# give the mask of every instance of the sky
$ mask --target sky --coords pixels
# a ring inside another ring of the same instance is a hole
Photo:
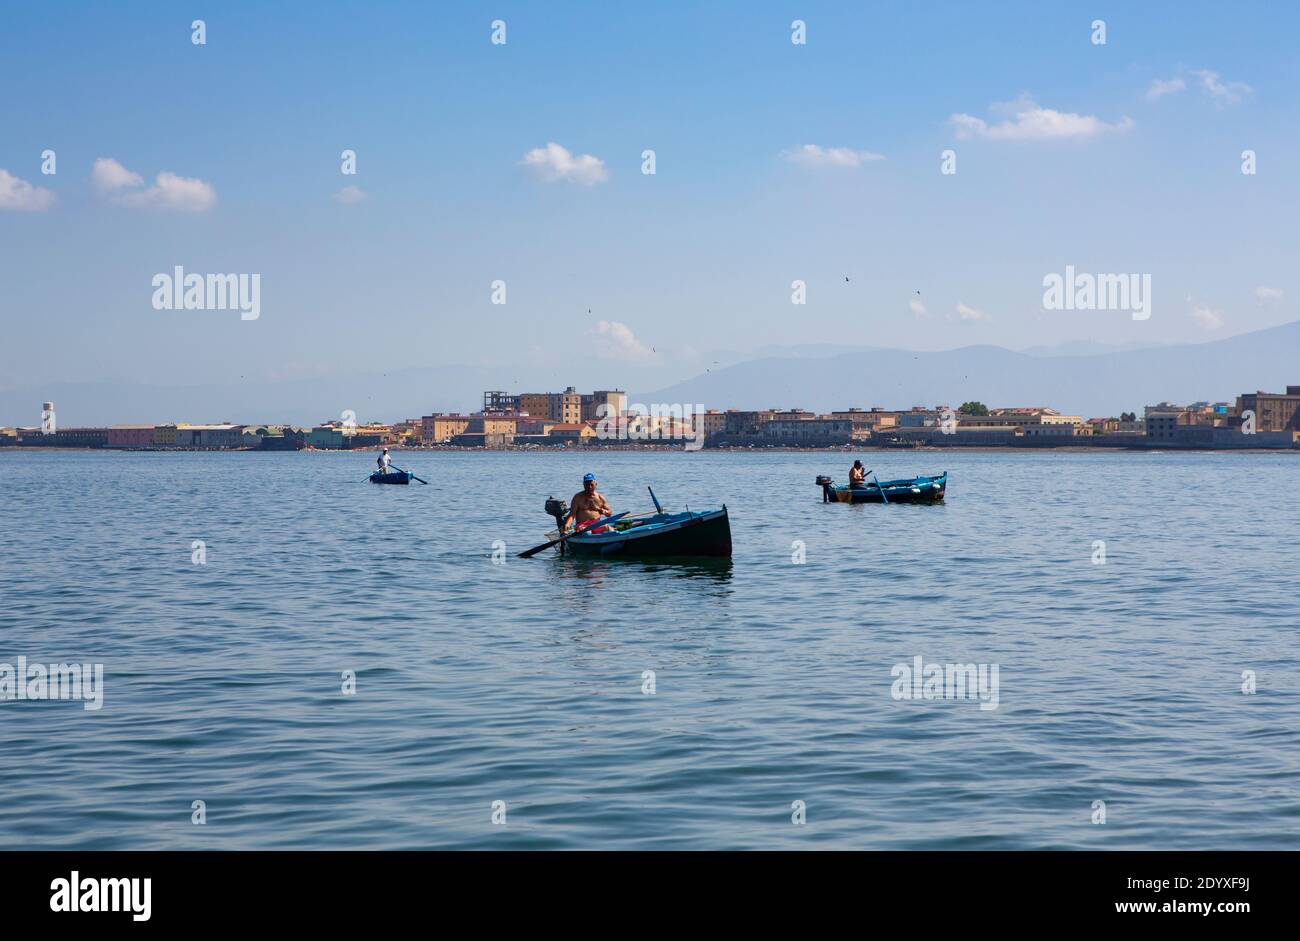
[[[1203,342],[1297,320],[1295,251],[1300,162],[1300,7],[1287,3],[794,3],[434,3],[6,4],[0,21],[0,389],[79,381],[180,384],[329,377],[448,365],[499,367],[503,389],[523,364],[585,389],[623,385],[630,370],[666,383],[694,375],[719,356],[809,342],[938,350],[985,343],[1014,349],[1080,342],[1119,344]],[[1151,275],[1150,319],[1115,310],[1043,310],[1044,277],[1076,271]],[[153,277],[174,271],[259,275],[261,308],[255,321],[229,310],[156,310]],[[356,152],[356,174],[342,174],[342,151]],[[1243,174],[1243,150],[1255,151],[1256,173]],[[794,281],[806,284],[806,304],[791,303]],[[203,18],[206,43],[193,43],[193,19]],[[791,43],[793,21],[804,22],[806,43]],[[55,151],[55,174],[41,172],[45,150]],[[505,43],[493,43],[493,20],[505,21]],[[942,173],[944,151],[954,152],[956,173]],[[655,151],[655,173],[642,173],[646,149]],[[492,303],[495,281],[505,282],[505,304]]]

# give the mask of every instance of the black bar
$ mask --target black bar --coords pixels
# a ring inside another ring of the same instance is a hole
[[[1280,916],[1289,906],[1288,892],[1296,855],[1282,852],[845,852],[774,853],[122,852],[57,852],[4,853],[0,901],[7,928],[29,923],[140,928],[287,926],[296,929],[374,928],[414,918],[470,917],[481,929],[533,921],[532,930],[545,930],[561,912],[566,927],[583,924],[660,926],[660,930],[680,930],[688,909],[726,916],[736,925],[813,917],[850,917],[858,926],[884,925],[883,917],[913,919],[909,933],[1011,925],[1024,915],[1057,929],[1095,922],[1185,926],[1195,919],[1231,931],[1252,915]],[[126,895],[120,912],[51,911],[55,879],[70,880],[74,870],[88,903],[98,894],[98,885],[86,896],[87,879],[149,879],[149,918],[143,921],[143,882],[134,915]],[[1123,910],[1119,907],[1154,903],[1154,910]],[[1210,912],[1188,910],[1209,903]]]

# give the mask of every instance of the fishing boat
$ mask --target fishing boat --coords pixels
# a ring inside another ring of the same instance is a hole
[[[410,479],[412,475],[408,472],[395,472],[384,473],[378,471],[371,473],[369,479],[371,483],[380,484],[409,485]]]
[[[824,502],[859,503],[935,503],[944,499],[948,473],[945,471],[939,475],[882,481],[874,480],[852,486],[835,486],[830,476],[819,475],[815,482],[822,487]]]
[[[651,492],[656,510],[639,517],[621,518],[607,526],[597,527],[603,531],[571,535],[560,544],[560,550],[578,556],[608,558],[731,557],[732,546],[728,512],[725,504],[719,509],[666,512]],[[551,498],[546,501],[546,512],[561,524],[569,512],[565,502]]]

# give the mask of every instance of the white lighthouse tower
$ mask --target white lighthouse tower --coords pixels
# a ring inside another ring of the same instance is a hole
[[[53,435],[56,431],[56,421],[53,401],[47,401],[43,403],[41,418],[41,433]]]

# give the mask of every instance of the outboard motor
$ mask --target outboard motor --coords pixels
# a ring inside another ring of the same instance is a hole
[[[545,502],[545,512],[556,520],[557,531],[562,531],[563,523],[569,512],[569,508],[566,502],[549,496]],[[559,547],[559,550],[563,555],[565,546],[562,542]]]
[[[556,520],[557,528],[563,523],[569,512],[568,505],[562,500],[558,500],[553,497],[548,497],[545,503],[545,512]]]
[[[824,502],[830,502],[829,489],[833,485],[832,477],[825,475],[818,475],[815,482],[823,488],[823,494]]]

